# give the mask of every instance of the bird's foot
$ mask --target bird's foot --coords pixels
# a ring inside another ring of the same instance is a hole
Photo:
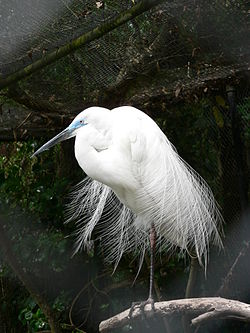
[[[151,297],[149,297],[146,301],[138,302],[133,302],[130,309],[129,313],[128,318],[132,318],[133,311],[137,308],[139,308],[141,312],[142,317],[145,321],[146,320],[145,311],[145,306],[149,304],[151,305],[151,310],[155,311],[154,299]]]

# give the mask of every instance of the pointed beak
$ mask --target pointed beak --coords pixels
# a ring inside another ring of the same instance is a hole
[[[49,149],[58,143],[68,139],[74,136],[75,136],[75,130],[76,129],[67,127],[66,129],[65,129],[54,137],[37,150],[31,157],[33,157],[39,154],[44,151]]]

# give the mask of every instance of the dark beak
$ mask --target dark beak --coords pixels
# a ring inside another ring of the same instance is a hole
[[[74,136],[74,128],[70,128],[68,127],[65,129],[53,138],[46,143],[35,152],[31,157],[33,157],[39,154],[44,151],[49,149],[58,143],[68,139]]]

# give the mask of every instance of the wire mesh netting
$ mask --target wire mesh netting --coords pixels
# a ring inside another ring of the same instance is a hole
[[[198,86],[202,81],[231,76],[248,68],[250,45],[249,3],[245,1],[187,1],[167,1],[109,33],[72,53],[29,78],[23,84],[25,89],[32,90],[31,94],[44,100],[49,100],[52,106],[59,109],[80,108],[88,102],[96,99],[99,93],[142,75],[148,75],[148,85],[152,84],[153,80],[157,75],[151,71],[163,73],[158,87],[175,90],[177,83],[181,82],[183,86],[194,85]],[[1,1],[0,6],[1,19],[0,28],[0,72],[3,78],[29,64],[97,26],[133,5],[135,1],[82,1],[56,0],[55,1]]]

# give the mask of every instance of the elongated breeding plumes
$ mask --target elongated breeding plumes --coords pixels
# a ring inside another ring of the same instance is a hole
[[[144,230],[137,229],[134,223],[136,216],[132,211],[119,201],[117,197],[112,190],[108,186],[103,184],[88,177],[75,186],[70,196],[71,200],[67,207],[66,214],[67,218],[66,223],[72,221],[76,221],[78,228],[75,234],[77,238],[74,254],[84,247],[88,247],[93,232],[95,229],[95,240],[99,239],[106,255],[106,260],[110,263],[114,262],[116,268],[124,252],[131,252],[140,257],[140,267],[143,260],[146,247],[149,245],[148,238],[148,233]]]
[[[169,250],[180,249],[196,256],[201,264],[207,265],[209,247],[209,243],[212,242],[219,246],[222,246],[218,230],[221,221],[221,217],[212,193],[205,181],[186,163],[180,158],[175,149],[162,132],[158,140],[151,141],[151,155],[139,156],[140,160],[135,160],[133,176],[137,182],[137,187],[135,199],[137,203],[137,213],[133,212],[122,203],[122,199],[108,186],[87,177],[77,186],[72,194],[72,200],[68,207],[68,221],[75,220],[78,224],[76,252],[83,246],[87,246],[94,230],[95,238],[99,238],[106,252],[108,262],[115,262],[115,268],[124,252],[133,252],[140,257],[141,263],[146,249],[149,245],[148,232],[152,221],[154,223],[157,235],[161,237],[160,246]]]

